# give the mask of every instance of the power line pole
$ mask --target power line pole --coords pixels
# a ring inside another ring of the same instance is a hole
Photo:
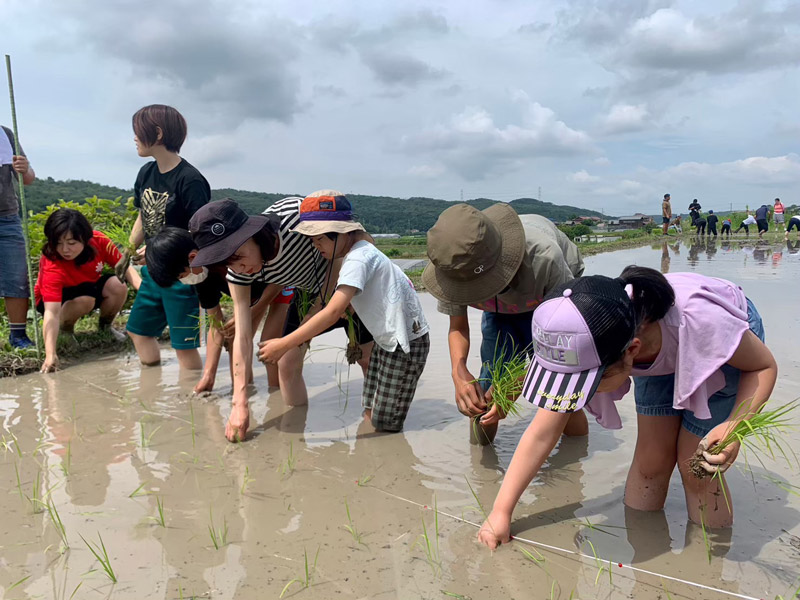
[[[538,200],[541,201],[542,196],[541,187],[540,185],[538,188]]]

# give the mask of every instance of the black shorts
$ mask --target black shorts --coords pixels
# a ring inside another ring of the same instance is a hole
[[[300,325],[300,318],[298,308],[302,293],[297,288],[289,308],[283,335],[285,336],[297,330]],[[358,315],[354,313],[353,318],[355,329],[355,338],[358,345],[361,345],[375,341],[372,335],[359,319]],[[338,328],[342,328],[347,332],[348,323],[347,319],[342,318],[322,333],[326,333]],[[316,296],[312,296],[311,301],[316,301]]]
[[[85,282],[75,286],[62,288],[62,305],[66,302],[82,296],[89,296],[95,299],[93,310],[99,308],[103,300],[103,289],[106,283],[111,277],[115,277],[115,274],[104,274],[95,282]],[[40,314],[44,314],[44,303],[40,301],[35,308]]]
[[[667,224],[670,223],[670,218],[668,217],[662,217],[662,222],[663,224]]]
[[[759,233],[760,232],[764,231],[764,232],[768,231],[768,223],[767,219],[757,219],[756,223],[758,228]]]

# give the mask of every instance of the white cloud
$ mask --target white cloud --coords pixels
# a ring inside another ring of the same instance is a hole
[[[424,179],[432,179],[441,176],[445,170],[441,165],[430,165],[427,164],[423,165],[412,166],[408,172],[412,176]]]
[[[609,134],[613,134],[626,133],[640,131],[647,128],[650,124],[650,114],[646,104],[642,103],[637,105],[625,104],[617,104],[612,107],[605,119],[603,125],[604,131]]]
[[[794,153],[781,156],[771,157],[755,156],[733,161],[715,164],[695,162],[686,162],[667,169],[663,172],[663,176],[672,178],[689,183],[694,183],[711,179],[718,181],[735,181],[739,183],[750,185],[795,185],[800,184],[800,156]]]
[[[497,125],[492,115],[486,109],[476,106],[468,107],[452,117],[448,123],[438,125],[416,134],[402,136],[401,147],[410,154],[427,153],[436,155],[448,168],[468,180],[482,179],[489,175],[518,169],[531,159],[537,157],[570,156],[589,153],[594,150],[592,140],[585,132],[571,128],[558,119],[554,111],[533,101],[524,93],[518,92],[513,95],[513,99],[520,107],[520,124]]]
[[[592,163],[593,164],[597,166],[609,166],[613,163],[612,162],[608,157],[602,156],[604,157],[599,157],[593,160]]]
[[[583,170],[573,173],[568,176],[568,180],[574,183],[581,184],[587,184],[594,183],[600,180],[599,177],[590,175],[586,170]]]

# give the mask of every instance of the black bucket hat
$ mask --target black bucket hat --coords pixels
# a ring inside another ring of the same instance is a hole
[[[189,230],[199,251],[191,263],[193,267],[207,266],[225,261],[242,245],[260,230],[269,225],[273,233],[277,233],[280,223],[280,217],[276,214],[248,216],[233,199],[227,198],[208,203],[199,209],[190,219]]]

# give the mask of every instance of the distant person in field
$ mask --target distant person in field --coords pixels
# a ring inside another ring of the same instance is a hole
[[[785,209],[782,203],[779,198],[775,198],[773,208],[773,219],[776,226],[780,225],[782,230],[784,228],[785,218]]]
[[[800,215],[793,215],[789,220],[785,234],[785,238],[789,239],[788,238],[789,234],[793,229],[797,229],[799,236],[800,234]]]
[[[706,217],[708,231],[708,235],[711,236],[717,237],[717,230],[716,226],[717,226],[718,219],[717,215],[715,215],[713,210],[709,210],[707,219]]]
[[[730,238],[731,232],[731,220],[728,216],[723,220],[722,224],[721,235],[726,235]]]
[[[697,236],[705,236],[706,225],[707,223],[706,219],[699,215],[694,221],[694,225],[696,229]]]
[[[701,205],[699,203],[697,199],[694,199],[688,208],[693,226],[696,226],[695,222],[700,216]]]
[[[28,304],[29,305],[28,261],[21,221],[19,200],[15,187],[15,182],[30,185],[35,179],[35,173],[21,147],[19,156],[15,154],[15,139],[12,131],[2,125],[0,133],[0,257],[0,297],[4,298],[9,324],[9,343],[12,348],[28,348],[34,346],[26,332]]]
[[[188,231],[178,228],[168,227],[149,240],[146,256],[149,275],[161,288],[169,288],[177,282],[194,287],[201,307],[209,314],[206,355],[203,375],[194,388],[195,393],[209,392],[213,390],[223,347],[229,349],[234,336],[234,325],[226,324],[220,302],[223,295],[231,297],[230,289],[226,278],[227,270],[223,268],[191,267],[190,263],[197,255],[201,248],[217,241],[217,237],[212,233],[206,236],[198,235],[196,240]],[[263,299],[268,284],[257,282],[251,286],[252,333],[256,332],[268,308],[267,316],[262,330],[261,341],[282,335],[289,306],[294,294],[293,288],[285,288],[269,302]],[[276,365],[267,365],[268,386],[279,387],[278,371]],[[247,379],[252,382],[252,372]]]
[[[163,105],[150,105],[138,110],[133,117],[134,139],[139,156],[154,158],[140,169],[134,187],[134,204],[140,211],[130,236],[130,244],[136,249],[166,227],[176,227],[186,230],[190,219],[196,211],[210,201],[210,186],[203,175],[178,154],[187,134],[186,120],[175,108]],[[182,368],[194,370],[203,369],[199,353],[199,317],[198,298],[193,287],[177,282],[165,289],[155,283],[145,265],[141,270],[142,282],[129,317],[127,329],[143,365],[160,365],[159,337],[167,325],[170,330],[170,341]]]
[[[662,203],[662,229],[663,235],[668,235],[668,230],[670,222],[672,218],[671,202],[670,201],[671,197],[670,194],[665,194]]]
[[[46,356],[41,372],[53,372],[59,365],[56,346],[59,331],[71,333],[77,320],[99,308],[99,330],[108,332],[118,340],[125,341],[125,335],[110,326],[127,299],[127,286],[111,273],[103,274],[104,265],[112,268],[121,260],[119,249],[102,233],[94,230],[85,216],[77,210],[62,208],[51,213],[44,226],[45,242],[39,264],[38,278],[35,287],[36,310],[44,315],[43,330]],[[140,286],[140,277],[133,268],[129,267],[126,274],[127,281],[136,289]]]
[[[259,358],[263,361],[275,363],[288,351],[304,344],[336,324],[346,310],[355,311],[375,339],[363,386],[362,405],[364,418],[378,431],[397,432],[402,429],[428,356],[430,345],[429,328],[418,296],[406,274],[372,243],[372,238],[354,218],[349,200],[342,193],[331,190],[321,190],[306,197],[301,204],[298,223],[293,230],[309,238],[325,260],[342,260],[336,284],[331,286],[332,295],[322,308],[292,333],[260,344]]]
[[[756,210],[755,215],[756,223],[758,228],[758,232],[759,238],[762,238],[764,233],[768,231],[769,227],[769,222],[770,208],[765,204],[764,204]]]
[[[734,233],[738,233],[743,229],[745,230],[746,236],[750,237],[749,236],[749,227],[752,225],[756,225],[756,218],[747,211],[746,217],[742,222],[739,227]]]
[[[534,310],[550,290],[583,274],[584,266],[579,250],[549,219],[538,215],[518,215],[509,204],[499,203],[480,211],[467,204],[457,204],[444,211],[427,234],[427,254],[431,261],[421,276],[425,287],[438,301],[438,311],[450,317],[448,339],[456,404],[461,413],[473,419],[475,426],[470,428],[472,442],[487,443],[495,438],[499,419],[504,417],[494,405],[489,409],[492,392],[489,381],[489,365],[499,360],[505,362],[515,355],[532,352],[531,318]],[[483,364],[477,378],[467,367],[470,350],[469,306],[482,312],[480,357]],[[587,435],[589,424],[581,411],[575,414],[566,430],[568,435]]]

